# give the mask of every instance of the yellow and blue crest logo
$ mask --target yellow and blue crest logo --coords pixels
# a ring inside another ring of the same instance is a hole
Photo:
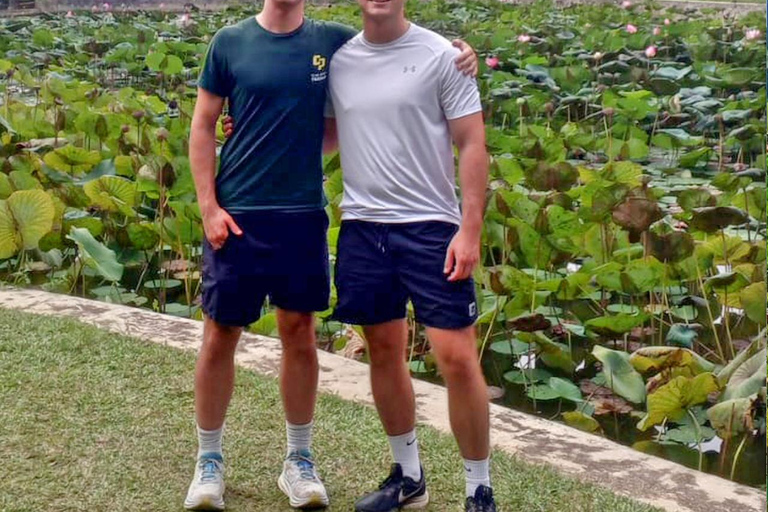
[[[323,56],[319,54],[315,54],[313,57],[312,65],[320,71],[324,70],[327,64],[327,59]]]

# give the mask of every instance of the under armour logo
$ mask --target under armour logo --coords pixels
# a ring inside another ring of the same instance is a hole
[[[405,74],[410,72],[412,73],[416,73],[416,67],[415,65],[413,66],[404,66],[404,68],[403,73]]]

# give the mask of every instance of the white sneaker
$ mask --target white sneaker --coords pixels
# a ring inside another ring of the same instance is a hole
[[[294,451],[285,459],[282,473],[278,479],[278,486],[289,499],[292,507],[301,509],[306,508],[316,508],[328,506],[329,500],[327,492],[322,482],[316,473],[314,463],[308,451]]]
[[[185,509],[200,511],[223,511],[225,507],[223,498],[225,487],[223,478],[224,464],[221,455],[214,453],[206,453],[199,456],[193,480],[189,488],[184,504]]]

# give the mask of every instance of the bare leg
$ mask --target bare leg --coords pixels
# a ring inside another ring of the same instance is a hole
[[[406,363],[407,333],[407,322],[403,319],[376,325],[364,327],[371,363],[370,373],[373,396],[382,423],[388,436],[397,436],[412,431],[415,426],[415,399],[409,371]]]
[[[235,371],[234,356],[238,341],[243,328],[224,326],[207,317],[204,322],[204,331],[203,342],[196,365],[195,386],[195,403],[197,425],[204,430],[218,430],[223,426],[228,406],[233,392]]]
[[[478,359],[474,326],[459,330],[427,329],[427,335],[432,345],[440,369],[448,389],[450,418],[451,426],[463,457],[472,460],[483,460],[489,456],[489,410],[487,388]]]
[[[283,346],[280,374],[280,384],[286,418],[289,423],[297,425],[304,425],[310,423],[313,419],[317,391],[319,371],[314,323],[314,316],[310,313],[293,312],[277,309],[278,328]]]

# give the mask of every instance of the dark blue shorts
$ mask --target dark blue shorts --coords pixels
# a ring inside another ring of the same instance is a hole
[[[447,249],[458,228],[453,224],[435,221],[400,224],[384,224],[362,221],[343,221],[340,229],[335,276],[338,300],[334,318],[343,322],[358,325],[374,325],[405,317],[408,299],[413,303],[417,321],[425,326],[443,329],[460,329],[471,325],[476,321],[477,311],[473,279],[450,283],[443,271]]]
[[[259,319],[265,298],[269,297],[272,305],[288,311],[305,312],[323,311],[329,307],[330,284],[327,239],[328,219],[324,210],[298,213],[272,212],[260,211],[231,215],[244,233],[239,237],[231,233],[221,249],[215,251],[205,239],[203,251],[203,310],[211,318],[220,324],[232,326],[246,326]]]

